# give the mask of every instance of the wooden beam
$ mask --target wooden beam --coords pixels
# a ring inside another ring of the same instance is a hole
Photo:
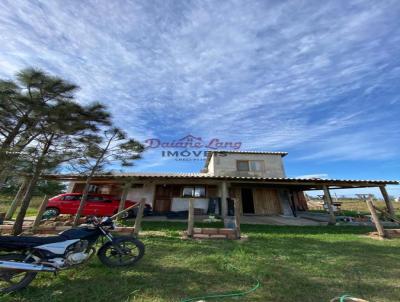
[[[139,206],[140,204],[141,203],[137,203],[133,205],[129,207],[128,207],[120,212],[118,212],[109,218],[113,219],[116,219],[120,214],[128,211]]]
[[[48,202],[49,198],[46,194],[40,206],[37,214],[36,217],[32,226],[32,232],[35,232],[39,226],[40,223],[42,219],[42,217],[46,209]]]
[[[125,205],[127,197],[127,196],[132,185],[132,183],[130,182],[126,182],[128,183],[125,183],[122,194],[119,205],[118,210],[118,212],[120,212],[125,209]],[[120,214],[118,218],[122,217],[121,216]]]
[[[233,198],[234,204],[235,220],[235,224],[236,238],[239,239],[240,239],[241,235],[240,224],[240,214],[241,216],[240,209],[239,201],[237,198]]]
[[[189,205],[188,220],[188,224],[187,235],[188,237],[192,237],[193,236],[194,222],[194,200],[195,199],[191,198],[189,200]]]
[[[143,216],[144,208],[145,208],[146,200],[145,198],[142,198],[140,202],[139,208],[135,219],[134,229],[134,233],[137,237],[138,236],[141,229],[141,224]]]
[[[371,197],[369,197],[366,201],[368,207],[379,236],[380,238],[384,238],[386,237],[386,233],[380,221],[377,213],[375,208]]]
[[[5,216],[5,220],[11,220],[25,192],[28,182],[28,181],[25,177],[24,179],[20,186],[18,191],[13,200]]]
[[[395,211],[392,203],[388,194],[385,186],[379,186],[380,190],[383,197],[388,211],[391,216],[395,217]]]
[[[324,194],[324,198],[326,203],[327,204],[330,217],[328,224],[331,225],[335,225],[336,223],[336,218],[333,209],[332,199],[329,191],[329,187],[325,185],[323,187]]]

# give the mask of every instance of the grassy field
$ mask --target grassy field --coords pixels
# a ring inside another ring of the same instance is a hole
[[[338,201],[342,203],[341,208],[341,215],[351,216],[364,215],[371,215],[365,202],[358,200],[350,200],[352,199],[346,200],[340,199]],[[320,206],[315,206],[315,203],[309,205],[309,210],[317,212],[327,212]],[[394,208],[397,216],[400,217],[400,202],[392,202]],[[382,209],[386,209],[385,201],[374,201],[374,204],[378,207]]]
[[[0,298],[1,301],[82,301],[86,300],[101,301],[152,301],[156,302],[179,301],[186,297],[198,296],[204,294],[248,289],[255,285],[257,278],[262,286],[250,295],[237,299],[224,299],[224,301],[323,302],[345,293],[365,298],[370,301],[389,302],[400,302],[400,288],[399,284],[400,272],[400,240],[389,240],[381,241],[368,238],[363,235],[371,229],[359,227],[313,227],[243,226],[243,231],[248,237],[248,241],[190,241],[180,239],[180,231],[187,226],[183,223],[159,222],[144,222],[145,234],[142,238],[146,246],[146,255],[135,267],[127,269],[113,269],[105,267],[95,258],[85,265],[61,273],[55,277],[49,274],[43,274],[25,291],[9,296]]]
[[[40,205],[43,200],[44,196],[34,196],[31,201],[30,206],[28,209],[27,214],[29,216],[35,215]],[[5,195],[0,194],[0,212],[6,212],[10,205],[13,199],[13,196]]]

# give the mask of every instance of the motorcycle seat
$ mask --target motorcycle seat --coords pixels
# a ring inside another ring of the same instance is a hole
[[[0,248],[10,249],[21,248],[29,248],[38,246],[46,244],[54,243],[64,241],[66,239],[61,236],[37,237],[39,236],[0,236]]]

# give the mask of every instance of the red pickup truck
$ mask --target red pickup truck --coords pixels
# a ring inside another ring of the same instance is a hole
[[[97,216],[111,216],[117,213],[120,201],[120,198],[113,195],[101,194],[89,194],[86,205],[83,211],[84,216],[92,215]],[[82,195],[82,193],[68,193],[58,195],[50,199],[46,208],[45,215],[54,216],[61,214],[69,214],[73,215],[77,212]],[[134,208],[128,211],[123,217],[126,218],[135,216],[138,208]],[[151,215],[152,207],[148,204],[145,204],[144,215]],[[137,203],[136,201],[126,200],[125,209]]]

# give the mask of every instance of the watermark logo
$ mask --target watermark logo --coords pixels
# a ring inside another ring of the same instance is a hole
[[[152,138],[145,140],[145,146],[149,149],[161,149],[161,157],[167,157],[174,158],[177,160],[203,160],[207,155],[207,151],[212,150],[239,150],[243,144],[239,141],[235,141],[225,140],[218,138],[205,139],[190,134],[176,140],[164,141],[157,138]]]

